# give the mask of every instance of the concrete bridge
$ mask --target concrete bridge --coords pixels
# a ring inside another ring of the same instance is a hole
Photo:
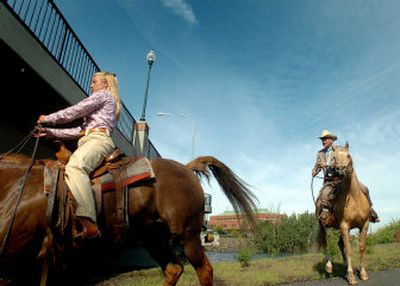
[[[0,115],[0,153],[7,151],[15,145],[29,133],[33,128],[39,115],[50,113],[74,104],[88,96],[90,91],[91,76],[100,69],[56,6],[53,1],[44,0],[30,1],[14,1],[0,0],[0,53],[2,92],[1,101],[2,111]],[[148,130],[143,122],[137,122],[123,103],[120,120],[112,135],[114,142],[126,155],[142,155],[152,158],[161,156],[147,137]],[[37,156],[49,158],[54,153],[55,147],[51,142],[42,139]],[[28,146],[22,151],[29,154],[32,149]],[[73,149],[74,141],[69,147]]]

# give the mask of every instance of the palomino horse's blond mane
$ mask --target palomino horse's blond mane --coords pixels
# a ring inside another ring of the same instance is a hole
[[[350,230],[354,228],[358,228],[360,232],[359,239],[360,263],[360,278],[363,280],[368,280],[368,276],[364,266],[366,245],[366,238],[368,230],[370,211],[371,207],[354,170],[352,159],[349,152],[349,145],[347,142],[344,147],[336,146],[333,149],[333,157],[335,170],[341,178],[341,182],[339,186],[338,194],[336,196],[333,208],[335,215],[335,220],[332,227],[340,230],[341,235],[338,243],[347,267],[347,279],[350,285],[357,283],[352,266],[352,252],[349,234]],[[324,248],[327,255],[326,226],[320,225],[319,229],[318,244]],[[328,254],[326,268],[327,272],[332,272],[332,266]]]

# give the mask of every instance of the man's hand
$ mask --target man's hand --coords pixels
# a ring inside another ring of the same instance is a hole
[[[317,170],[312,170],[312,177],[314,177],[319,173],[321,169],[326,169],[327,165],[325,162],[322,162],[318,164],[318,166]]]

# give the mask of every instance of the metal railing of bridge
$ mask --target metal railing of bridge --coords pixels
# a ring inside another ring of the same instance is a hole
[[[88,95],[90,94],[90,85],[92,75],[100,69],[84,46],[57,7],[51,0],[1,0],[9,9],[41,44],[61,67],[62,67],[74,82]],[[117,127],[131,145],[133,141],[133,128],[135,120],[123,102],[122,104],[121,114]],[[150,143],[151,152],[159,155],[158,151]]]

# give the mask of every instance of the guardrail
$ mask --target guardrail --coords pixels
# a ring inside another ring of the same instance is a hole
[[[51,0],[1,0],[5,5],[48,52],[54,59],[66,72],[75,83],[88,95],[90,94],[90,85],[92,75],[100,69],[77,36],[59,10]],[[121,115],[117,127],[131,145],[133,141],[134,128],[135,120],[124,104],[122,102]],[[152,150],[152,152],[158,154],[157,150]]]

